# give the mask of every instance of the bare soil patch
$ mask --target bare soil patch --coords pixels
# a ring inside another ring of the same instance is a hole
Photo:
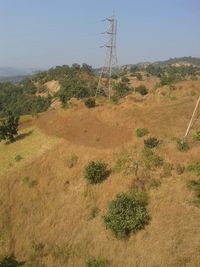
[[[131,131],[125,127],[120,126],[111,124],[102,121],[99,117],[97,113],[90,110],[83,109],[81,110],[77,110],[73,112],[69,112],[60,110],[55,110],[42,115],[37,122],[38,127],[42,129],[45,133],[59,137],[67,140],[78,145],[80,145],[98,148],[114,148],[121,145],[126,142],[131,141],[133,135]]]

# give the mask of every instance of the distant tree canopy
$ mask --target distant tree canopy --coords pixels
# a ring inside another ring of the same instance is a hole
[[[74,97],[78,99],[94,96],[97,83],[97,78],[91,66],[85,63],[81,65],[74,63],[71,67],[67,65],[59,66],[50,69],[46,72],[38,73],[34,75],[33,80],[42,83],[52,80],[58,80],[61,86],[60,90],[54,95],[59,98],[64,106],[67,102],[67,101]]]
[[[73,77],[82,73],[88,74],[89,75],[94,76],[94,72],[91,66],[85,63],[84,63],[81,65],[74,63],[71,67],[67,65],[59,66],[54,67],[56,68],[50,68],[48,71],[44,72],[39,72],[34,75],[33,78],[34,81],[40,81],[45,82],[53,80],[57,80],[60,82],[67,77],[69,77],[69,76]]]
[[[177,82],[183,80],[187,78],[194,78],[195,76],[200,74],[200,69],[198,66],[186,65],[174,66],[176,65],[165,65],[163,66],[159,64],[157,65],[153,64],[149,64],[145,69],[146,73],[151,75],[156,76],[161,79],[161,85],[166,85]]]
[[[39,72],[35,74],[30,78],[27,78],[17,84],[13,84],[8,82],[4,83],[0,83],[0,117],[4,117],[8,110],[17,116],[25,114],[33,114],[47,110],[51,103],[51,96],[46,97],[37,95],[45,90],[45,83],[52,80],[57,80],[60,85],[60,90],[54,93],[54,97],[58,97],[64,106],[73,97],[79,99],[93,97],[97,88],[98,76],[96,71],[90,66],[85,63],[81,65],[75,63],[71,66],[65,65],[61,66],[57,66],[46,71]],[[140,81],[145,76],[153,75],[159,77],[161,85],[168,85],[187,78],[196,79],[197,75],[200,75],[200,67],[184,65],[177,66],[168,64],[169,65],[163,65],[159,63],[157,64],[150,64],[147,66],[132,66],[129,72],[134,74]],[[127,68],[123,68],[119,71],[115,71],[112,78],[116,80],[113,86],[113,94],[112,99],[116,100],[129,94],[134,90],[128,85],[128,79],[126,76]],[[105,93],[102,89],[100,94],[105,96]],[[121,82],[116,81],[122,76]]]
[[[50,97],[45,97],[37,96],[35,95],[36,91],[36,88],[34,84],[29,80],[24,80],[24,81],[17,85],[15,85],[11,83],[0,83],[0,117],[2,117],[6,115],[8,111],[10,111],[17,116],[25,114],[33,114],[47,110],[51,102],[51,101]]]

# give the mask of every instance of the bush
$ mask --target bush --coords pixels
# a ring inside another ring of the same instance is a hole
[[[111,78],[116,80],[120,77],[116,74],[113,74],[112,73]]]
[[[200,160],[196,161],[194,164],[190,164],[188,167],[188,170],[191,171],[192,171],[196,172],[197,176],[200,176]]]
[[[146,128],[140,128],[136,129],[136,136],[138,137],[142,137],[149,133],[149,130]]]
[[[25,262],[21,262],[21,263],[16,260],[15,256],[11,255],[12,256],[6,256],[2,258],[4,259],[0,259],[0,267],[16,267],[21,266],[25,264]]]
[[[85,167],[84,174],[85,178],[92,184],[100,183],[102,181],[106,178],[108,174],[107,165],[105,162],[99,161],[92,161],[88,163],[89,164]]]
[[[121,79],[122,82],[127,83],[129,82],[129,78],[125,76],[124,75]]]
[[[95,218],[99,211],[98,207],[97,206],[93,206],[90,210],[90,217],[91,219]]]
[[[91,98],[89,98],[85,100],[84,103],[86,107],[91,108],[96,106],[96,102],[95,99]]]
[[[158,189],[156,188],[160,187],[161,183],[162,182],[158,179],[151,179],[149,182],[149,188],[152,189],[150,188],[154,189]]]
[[[148,148],[153,148],[157,146],[158,146],[159,142],[159,140],[158,139],[153,137],[150,137],[144,140],[144,146]]]
[[[147,95],[148,93],[148,91],[146,87],[144,86],[146,85],[141,85],[137,87],[136,86],[135,91],[141,94],[142,95]]]
[[[178,175],[179,175],[183,174],[185,170],[185,166],[180,164],[179,163],[176,167],[176,171]]]
[[[191,202],[197,206],[199,206],[200,204],[200,179],[196,181],[195,180],[191,180],[187,182],[187,187],[195,192],[196,199],[195,199]]]
[[[197,131],[193,133],[193,139],[197,141],[200,141],[200,131]]]
[[[140,81],[142,81],[143,77],[142,77],[141,73],[137,73],[136,76],[136,78]]]
[[[144,166],[148,169],[154,168],[155,167],[159,167],[163,165],[163,160],[159,155],[155,154],[155,152],[148,148],[144,148],[142,151],[142,159]]]
[[[132,188],[131,189],[129,193],[132,198],[133,198],[139,203],[144,206],[146,206],[148,203],[148,195],[146,191],[142,188],[139,186],[135,186]]]
[[[19,162],[20,161],[22,160],[22,156],[18,154],[18,155],[15,156],[15,161]]]
[[[181,151],[185,151],[189,150],[189,146],[188,142],[184,139],[178,139],[176,145],[177,150]]]
[[[130,87],[129,87],[127,83],[120,82],[118,83],[113,84],[114,96],[113,95],[114,99],[119,99],[124,97],[131,93],[132,93],[133,89]]]
[[[32,188],[38,184],[38,182],[37,181],[30,178],[30,177],[27,176],[22,179],[23,184],[29,186],[27,187]]]
[[[33,240],[31,244],[31,248],[33,252],[34,253],[39,253],[43,250],[44,246],[43,243],[39,242],[34,240],[34,242]]]
[[[135,176],[137,176],[138,168],[138,162],[135,160],[133,152],[131,149],[123,149],[123,150],[119,152],[119,153],[115,155],[115,163],[113,169],[114,171],[118,172],[123,171],[123,174],[126,175],[131,175],[135,174]]]
[[[78,160],[78,156],[72,153],[67,159],[66,161],[68,168],[71,168],[75,166]]]
[[[123,238],[125,237],[133,231],[134,232],[138,230],[143,228],[146,223],[148,223],[149,219],[148,213],[144,204],[139,202],[133,194],[129,193],[121,193],[116,196],[116,197],[109,205],[107,213],[104,217],[104,222],[107,228],[109,228],[117,238]]]
[[[167,162],[166,161],[163,165],[163,177],[168,177],[172,175],[172,173],[173,165]]]
[[[109,266],[109,263],[106,259],[102,258],[98,257],[100,258],[95,258],[93,257],[89,259],[86,263],[86,267],[105,267]]]

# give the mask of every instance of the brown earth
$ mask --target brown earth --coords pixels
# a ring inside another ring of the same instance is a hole
[[[129,142],[133,139],[133,135],[131,130],[113,123],[104,122],[99,118],[98,113],[101,113],[101,108],[94,110],[87,110],[86,108],[82,108],[84,109],[71,111],[55,110],[42,115],[37,122],[37,126],[41,128],[44,132],[50,135],[54,135],[58,137],[63,138],[72,143],[85,146],[99,148],[114,148],[122,145],[127,142]]]

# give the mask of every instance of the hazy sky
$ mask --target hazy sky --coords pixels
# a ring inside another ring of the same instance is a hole
[[[40,69],[63,64],[81,63],[85,62],[94,66],[101,66],[104,62],[104,58],[105,50],[98,47],[103,44],[105,36],[99,34],[106,29],[106,23],[100,20],[111,15],[114,9],[118,19],[117,51],[119,64],[137,63],[143,61],[152,61],[166,59],[171,57],[190,56],[200,56],[200,0],[0,0],[0,66],[8,66],[25,68],[30,67]]]

